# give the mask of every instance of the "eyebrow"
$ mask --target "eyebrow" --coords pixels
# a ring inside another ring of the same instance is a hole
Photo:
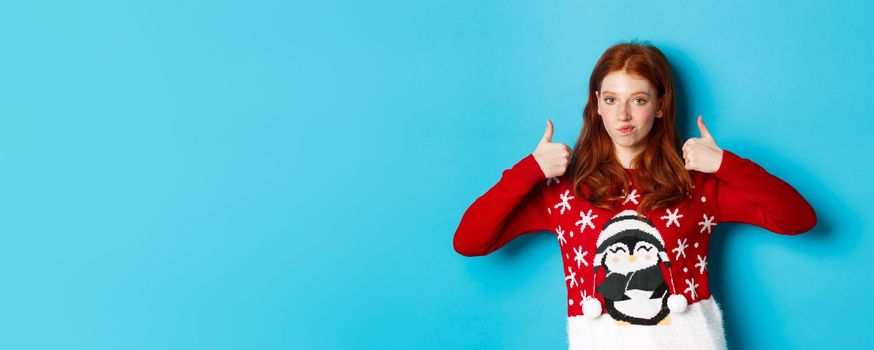
[[[630,95],[643,94],[649,97],[650,95],[650,94],[644,91],[638,91],[633,93]],[[605,91],[607,90],[603,91],[602,90],[602,94],[617,94],[617,93],[610,91]]]

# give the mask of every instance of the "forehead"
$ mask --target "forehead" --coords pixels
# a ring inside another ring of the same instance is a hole
[[[654,89],[648,80],[638,76],[632,75],[620,70],[612,72],[604,77],[601,84],[601,93],[610,93],[626,95],[634,94],[640,92],[648,94],[651,96],[654,94]]]

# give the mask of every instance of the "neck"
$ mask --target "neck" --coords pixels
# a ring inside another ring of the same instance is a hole
[[[636,144],[629,146],[625,146],[613,143],[616,156],[619,160],[623,168],[628,169],[632,169],[632,160],[637,156],[643,152],[647,147],[650,135],[646,135],[643,139],[638,141]]]
[[[616,145],[614,145],[616,155],[620,162],[623,168],[628,169],[632,168],[631,164],[633,159],[638,155],[643,152],[646,146],[642,146],[635,148],[627,147]]]

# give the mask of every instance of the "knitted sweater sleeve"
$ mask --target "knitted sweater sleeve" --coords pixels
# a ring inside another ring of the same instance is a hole
[[[479,256],[486,255],[500,248],[516,237],[523,234],[550,230],[550,228],[544,196],[546,178],[533,154],[529,154],[511,168],[503,171],[501,179],[483,195],[476,199],[464,213],[453,239],[454,249],[460,254],[466,256]]]
[[[793,235],[808,231],[816,225],[816,215],[812,207],[805,198],[789,184],[768,172],[760,166],[748,159],[743,158],[727,150],[723,150],[723,158],[719,168],[714,174],[716,178],[717,213],[716,218],[717,222],[735,222],[752,224],[769,230],[776,233]]]

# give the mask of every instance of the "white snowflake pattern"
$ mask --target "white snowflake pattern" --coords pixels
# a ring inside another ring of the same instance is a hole
[[[551,178],[547,178],[546,183],[547,186],[549,186],[553,183],[557,183],[556,184],[560,183],[559,179],[556,177],[549,177]]]
[[[676,208],[673,213],[668,209],[666,209],[667,215],[663,216],[661,216],[661,219],[667,219],[666,227],[670,227],[671,223],[675,223],[677,227],[681,227],[678,221],[678,219],[684,216],[681,214],[678,215],[679,209],[680,208]]]
[[[574,261],[576,261],[579,269],[581,264],[586,265],[584,266],[589,266],[587,262],[585,260],[585,256],[586,256],[588,252],[583,252],[582,250],[582,246],[578,246],[578,248],[574,248],[575,256]]]
[[[694,282],[694,280],[690,278],[691,279],[686,279],[685,282],[688,287],[683,291],[689,293],[693,301],[694,300],[695,300],[697,296],[696,292],[696,288],[700,286]]]
[[[698,255],[697,254],[697,258],[698,262],[694,266],[699,268],[699,274],[703,274],[706,269],[707,263],[707,258],[706,254],[702,259],[702,256]]]
[[[568,280],[571,282],[570,283],[569,287],[572,288],[577,285],[575,274],[572,270],[571,267],[566,268],[568,269],[569,276],[566,275],[566,281]],[[581,281],[582,283],[582,279],[581,277]]]
[[[633,189],[631,193],[627,194],[623,203],[623,205],[628,203],[630,201],[634,203],[635,204],[639,204],[637,200],[639,196],[637,193],[637,189]]]
[[[686,245],[687,239],[682,239],[682,242],[679,238],[678,241],[678,246],[671,251],[676,253],[676,255],[675,259],[679,259],[681,255],[682,256],[685,257],[685,248],[689,247],[688,246],[687,243]]]
[[[569,190],[565,190],[565,192],[561,194],[560,193],[561,202],[558,202],[560,203],[554,205],[553,208],[560,208],[560,214],[564,214],[565,210],[570,210],[571,208],[569,201],[570,199],[574,199],[576,197],[569,195]]]
[[[589,209],[587,213],[580,211],[581,220],[574,223],[580,226],[580,232],[582,233],[586,227],[593,228],[594,230],[594,225],[592,220],[598,217],[598,215],[592,215],[592,209]]]
[[[703,221],[699,221],[698,224],[702,226],[700,231],[698,232],[701,233],[706,229],[708,233],[709,234],[710,234],[713,226],[714,228],[717,224],[712,222],[715,220],[715,216],[711,216],[709,217],[705,214],[703,214]]]
[[[586,291],[582,290],[580,292],[581,299],[580,306],[582,306],[584,302],[588,300],[588,299],[592,299],[593,297],[589,295],[588,294]]]
[[[556,229],[557,236],[558,242],[559,240],[560,245],[566,244],[567,243],[565,237],[564,239],[564,235],[565,231],[561,228],[560,224]]]

